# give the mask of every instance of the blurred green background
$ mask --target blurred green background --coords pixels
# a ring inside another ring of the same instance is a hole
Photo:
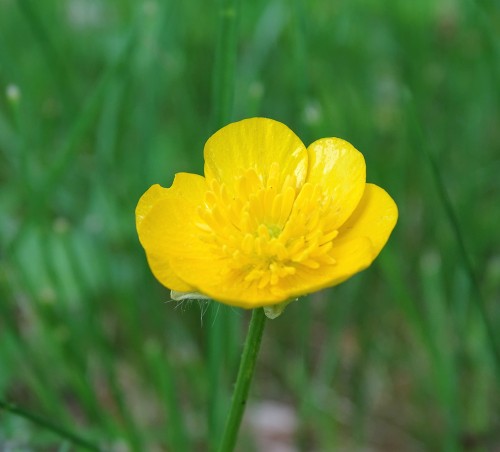
[[[420,451],[500,450],[500,362],[498,358],[500,314],[500,5],[496,2],[465,0],[420,1],[328,0],[257,0],[240,4],[233,120],[259,115],[283,121],[308,144],[319,137],[338,136],[351,142],[366,155],[369,181],[386,188],[400,206],[400,220],[386,248],[372,267],[342,285],[292,303],[280,318],[268,322],[238,451]],[[135,232],[134,211],[138,198],[153,182],[169,186],[176,171],[201,172],[203,144],[214,130],[214,58],[221,15],[216,2],[68,0],[0,0],[0,397],[112,451],[207,451],[216,443],[229,400],[249,312],[191,303],[176,304],[151,275]],[[0,410],[0,451],[80,450],[53,433],[9,412]]]

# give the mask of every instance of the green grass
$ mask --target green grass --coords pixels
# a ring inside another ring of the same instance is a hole
[[[232,78],[231,46],[218,41],[222,25],[218,6],[209,2],[4,0],[0,6],[0,398],[106,449],[141,451],[203,451],[220,435],[250,313],[236,309],[169,303],[169,294],[151,275],[135,232],[134,211],[138,198],[154,182],[168,187],[177,171],[202,172],[202,145],[219,124],[259,114],[286,122],[307,143],[324,136],[339,136],[350,141],[366,155],[369,181],[385,187],[398,203],[401,217],[388,246],[370,269],[342,285],[291,304],[279,319],[267,322],[250,404],[273,400],[290,407],[299,423],[291,442],[300,450],[493,450],[500,447],[500,332],[500,234],[500,181],[500,71],[499,10],[495,2],[465,0],[435,1],[240,1],[233,94],[217,83],[217,77]],[[0,409],[0,450],[80,450],[45,427]],[[242,451],[256,450],[255,434],[244,424],[239,443]],[[6,97],[9,84],[19,87],[19,100]]]

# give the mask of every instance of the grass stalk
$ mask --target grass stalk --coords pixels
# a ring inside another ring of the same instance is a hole
[[[30,27],[40,46],[46,61],[48,69],[53,75],[54,81],[59,89],[62,93],[61,99],[67,101],[70,111],[74,110],[76,98],[71,82],[71,74],[60,53],[54,44],[54,40],[51,36],[48,29],[42,21],[38,12],[30,0],[20,0],[17,4]]]
[[[230,121],[233,113],[233,109],[235,85],[235,78],[237,54],[238,30],[238,24],[240,4],[239,0],[221,0],[219,4],[219,11],[218,36],[215,60],[213,82],[213,125],[214,129],[218,129]]]
[[[11,403],[1,400],[0,401],[0,408],[8,412],[28,420],[37,425],[72,443],[76,446],[79,446],[87,450],[98,451],[102,450],[97,445],[81,437],[75,433],[65,429],[58,425]]]
[[[234,99],[237,52],[239,8],[240,4],[239,0],[220,0],[218,7],[218,34],[213,77],[213,91],[212,132],[227,124],[232,119]],[[208,345],[208,367],[210,390],[208,409],[209,442],[211,450],[215,450],[216,444],[218,444],[224,421],[224,412],[225,394],[222,382],[224,374],[222,370],[226,368],[223,351],[229,344],[234,343],[233,333],[228,339],[228,334],[236,330],[230,326],[232,320],[230,308],[224,305],[213,304],[211,308],[211,327],[209,331]]]
[[[474,294],[474,304],[479,314],[483,324],[490,348],[493,359],[497,369],[497,378],[500,378],[500,350],[497,341],[496,335],[488,313],[477,274],[470,256],[462,230],[454,207],[444,182],[438,165],[432,152],[424,145],[422,148],[432,175],[440,202],[443,207],[447,219],[456,241],[459,253],[466,272],[470,281]],[[421,143],[429,142],[425,138],[416,114],[414,105],[410,104],[409,109],[413,119],[413,123],[415,127]]]

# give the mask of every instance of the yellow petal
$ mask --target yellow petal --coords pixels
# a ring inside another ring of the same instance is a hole
[[[176,273],[186,280],[197,289],[197,291],[217,301],[231,305],[246,308],[251,308],[278,303],[287,299],[288,297],[279,296],[277,297],[270,292],[269,288],[258,289],[257,285],[249,285],[245,286],[244,275],[239,278],[232,276],[223,271],[226,267],[227,263],[216,259],[212,256],[208,255],[200,255],[195,258],[190,258],[173,261],[173,263]]]
[[[312,268],[304,267],[299,270],[287,282],[287,286],[291,296],[298,296],[310,293],[339,284],[359,272],[367,268],[372,262],[375,256],[371,242],[367,239],[362,237],[340,243],[334,240],[334,245],[330,254],[337,263],[330,265],[323,265],[316,269]]]
[[[175,178],[171,188],[166,189],[156,185],[152,186],[141,198],[136,209],[136,222],[139,239],[145,250],[150,268],[157,279],[168,288],[180,291],[189,291],[194,289],[174,273],[170,265],[170,256],[166,247],[169,239],[167,226],[171,216],[177,214],[177,208],[183,208],[182,212],[185,224],[197,216],[197,207],[202,203],[206,188],[205,180],[202,176],[184,173],[178,173]],[[165,205],[165,200],[171,201]]]
[[[139,200],[135,210],[136,220],[136,226],[138,229],[144,218],[150,211],[153,206],[162,199],[168,196],[176,196],[191,199],[195,202],[202,200],[206,189],[205,179],[201,176],[189,173],[176,173],[171,188],[165,188],[157,184],[153,185],[143,194]]]
[[[205,145],[204,151],[205,163],[205,174],[208,184],[213,179],[225,184],[229,192],[235,193],[237,189],[238,177],[246,171],[253,168],[265,184],[274,164],[278,163],[280,173],[279,180],[280,187],[287,175],[295,175],[297,188],[302,185],[306,177],[308,156],[305,146],[297,136],[285,125],[277,121],[265,118],[251,118],[227,125],[211,136]]]
[[[333,254],[337,261],[335,265],[326,265],[314,270],[304,266],[293,275],[280,281],[277,285],[260,288],[255,284],[245,286],[243,278],[238,278],[237,274],[231,275],[221,271],[226,263],[219,261],[215,261],[209,256],[200,256],[194,259],[174,260],[172,264],[177,274],[194,286],[200,292],[218,301],[235,306],[246,308],[251,308],[274,305],[296,297],[338,284],[369,266],[373,259],[373,252],[371,242],[363,237],[352,241],[341,244]]]
[[[397,221],[398,215],[398,210],[394,201],[386,191],[377,185],[367,183],[363,196],[356,209],[351,216],[343,225],[339,230],[339,234],[334,243],[348,241],[358,237],[365,237],[369,239],[372,244],[374,254],[374,258],[378,255],[386,243]]]
[[[149,262],[152,270],[156,277],[165,285],[171,289],[181,292],[199,292],[209,296],[200,287],[200,283],[207,280],[215,281],[214,275],[221,273],[226,266],[224,262],[220,262],[220,258],[213,255],[209,246],[202,240],[203,234],[199,226],[200,219],[197,212],[199,204],[187,199],[173,196],[164,198],[153,207],[147,217],[143,220],[141,228],[143,245],[148,255],[153,257]],[[181,288],[173,284],[172,273],[189,288]],[[171,274],[167,274],[164,270],[167,266]]]
[[[307,178],[307,182],[318,184],[324,191],[325,196],[330,200],[331,204],[330,208],[335,212],[331,228],[336,229],[343,224],[355,209],[361,198],[364,190],[366,178],[366,167],[363,155],[348,142],[338,138],[325,138],[316,141],[308,147],[309,162]]]
[[[206,187],[205,179],[201,176],[188,173],[179,173],[175,175],[171,188],[164,188],[157,184],[153,185],[143,194],[138,203],[135,211],[136,219],[136,226],[139,234],[139,238],[142,244],[142,238],[141,229],[143,221],[151,211],[154,206],[167,197],[178,197],[186,199],[195,204],[201,204],[207,188]]]
[[[158,184],[155,184],[148,189],[140,198],[135,211],[136,219],[136,227],[139,228],[141,223],[144,218],[149,212],[154,204],[164,197],[168,193],[168,189],[162,187]]]
[[[193,287],[188,284],[177,276],[172,269],[165,255],[157,255],[146,253],[147,259],[152,273],[161,284],[170,289],[182,292],[188,292],[193,290]]]

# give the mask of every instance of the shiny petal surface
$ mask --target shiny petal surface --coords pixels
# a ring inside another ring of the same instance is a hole
[[[210,137],[204,148],[205,166],[205,175],[209,184],[211,179],[215,179],[220,183],[224,183],[231,194],[237,192],[238,176],[253,168],[264,184],[271,171],[273,164],[278,164],[280,173],[279,184],[283,183],[287,175],[295,176],[296,186],[300,187],[306,178],[308,156],[306,148],[299,138],[284,124],[267,118],[251,118],[227,125]]]
[[[366,178],[366,167],[363,155],[348,142],[338,138],[326,138],[315,141],[308,148],[309,160],[307,181],[318,185],[323,188],[324,195],[330,199],[331,208],[335,213],[331,227],[335,229],[342,225],[355,209],[363,194]]]
[[[398,210],[394,201],[387,192],[377,185],[367,183],[363,196],[356,209],[351,216],[343,225],[340,229],[338,238],[336,239],[339,243],[348,242],[354,238],[363,237],[368,238],[372,244],[374,254],[374,258],[378,255],[386,243],[397,221],[398,215]]]
[[[164,198],[152,208],[149,215],[142,222],[142,242],[147,252],[152,251],[147,255],[157,258],[149,261],[153,272],[162,283],[174,291],[183,292],[199,292],[206,295],[211,295],[201,289],[202,283],[207,280],[212,281],[216,275],[224,269],[224,262],[212,254],[206,243],[201,238],[197,212],[199,204],[188,199],[173,196]],[[184,282],[188,288],[182,288],[170,284],[163,271],[165,263],[177,278]]]
[[[172,195],[184,198],[190,202],[198,204],[203,201],[203,198],[207,189],[207,187],[204,176],[188,173],[177,173],[170,189]]]
[[[138,229],[144,218],[149,212],[154,205],[160,200],[166,196],[169,191],[169,189],[162,187],[158,184],[155,184],[148,189],[142,196],[139,200],[135,211],[136,219],[136,228]]]
[[[157,184],[152,186],[142,195],[137,204],[135,212],[137,229],[139,229],[143,219],[147,216],[150,211],[155,204],[167,196],[173,196],[184,197],[199,203],[203,198],[206,188],[206,184],[204,178],[198,175],[187,173],[176,173],[171,188],[165,188]]]
[[[177,174],[171,187],[167,189],[157,185],[152,186],[141,198],[136,209],[136,223],[139,239],[145,250],[150,267],[155,277],[166,287],[179,291],[189,291],[194,289],[174,273],[169,263],[170,257],[165,246],[169,239],[165,229],[165,224],[169,222],[169,217],[178,212],[175,206],[184,207],[185,223],[196,216],[196,211],[203,199],[206,189],[205,179],[201,176],[184,173]],[[169,199],[174,200],[167,204],[170,210],[163,208],[162,202]]]
[[[237,274],[229,275],[220,270],[225,262],[216,262],[209,256],[203,256],[193,259],[177,260],[173,263],[176,273],[203,293],[218,301],[243,308],[252,308],[280,303],[291,298],[314,292],[318,290],[338,284],[358,272],[364,269],[372,262],[374,257],[372,246],[368,239],[360,238],[338,246],[334,254],[338,264],[324,266],[318,269],[312,269],[304,267],[294,275],[283,280],[276,287],[259,289],[256,285],[244,286],[242,279]]]
[[[305,268],[297,272],[294,278],[289,281],[289,289],[293,297],[310,293],[339,284],[354,275],[367,268],[372,262],[375,257],[372,244],[368,239],[362,237],[340,243],[334,242],[334,246],[330,255],[335,259],[336,263],[332,265],[325,265],[317,269]]]
[[[146,250],[147,259],[152,273],[159,282],[166,287],[178,291],[187,292],[193,290],[192,286],[191,286],[177,276],[172,269],[166,256],[163,254],[148,253]]]

